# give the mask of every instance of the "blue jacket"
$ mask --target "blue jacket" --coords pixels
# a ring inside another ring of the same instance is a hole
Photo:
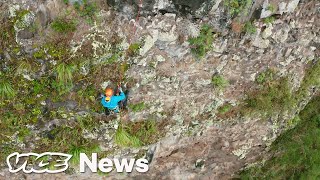
[[[125,94],[122,91],[119,96],[111,96],[110,101],[107,102],[106,100],[106,96],[103,95],[103,98],[101,100],[101,104],[105,107],[109,109],[115,109],[118,105],[118,103],[126,98]]]

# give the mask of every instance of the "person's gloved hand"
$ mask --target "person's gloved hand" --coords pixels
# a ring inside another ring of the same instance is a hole
[[[121,87],[118,88],[120,92],[124,92],[123,91]]]

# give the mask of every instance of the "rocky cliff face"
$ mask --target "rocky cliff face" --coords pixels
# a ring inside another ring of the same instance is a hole
[[[43,51],[41,46],[35,44],[43,44],[56,34],[52,34],[52,22],[59,17],[78,18],[72,4],[79,1],[73,1],[66,4],[58,0],[34,1],[29,0],[23,1],[8,0],[0,4],[4,11],[3,15],[17,17],[16,11],[28,9],[14,25],[15,37],[14,41],[22,48],[17,53],[8,46],[2,46],[0,53],[1,61],[19,61],[26,57],[35,57],[39,65],[35,71],[22,71],[22,79],[30,83],[47,76],[52,76],[50,68],[55,67],[55,63],[67,60],[75,61],[73,57],[84,61],[78,66],[78,82],[65,99],[53,100],[49,97],[40,101],[43,110],[38,117],[39,123],[32,125],[29,141],[17,141],[17,134],[12,134],[12,141],[16,141],[23,151],[37,149],[38,143],[31,138],[40,139],[40,135],[64,125],[76,128],[77,116],[91,117],[101,124],[92,131],[84,130],[82,134],[85,139],[97,140],[101,149],[111,153],[110,157],[133,157],[142,152],[151,161],[149,172],[142,175],[135,172],[131,174],[119,175],[112,173],[108,176],[115,179],[229,179],[237,176],[238,172],[247,165],[255,162],[266,153],[271,142],[288,127],[288,123],[294,116],[308,101],[314,92],[308,90],[307,96],[303,96],[294,106],[283,110],[273,109],[276,105],[271,104],[271,109],[280,112],[270,115],[264,116],[266,109],[259,109],[248,115],[243,111],[246,100],[253,92],[257,93],[262,86],[259,82],[265,82],[267,69],[272,69],[274,77],[288,77],[291,91],[296,92],[303,82],[311,62],[316,62],[319,55],[319,3],[315,1],[290,0],[272,1],[241,1],[201,0],[197,1],[181,0],[168,1],[164,0],[122,1],[117,0],[97,1],[98,9],[94,18],[83,16],[78,21],[76,30],[63,39],[70,50],[70,54],[61,56],[52,53],[49,47]],[[124,78],[130,91],[129,102],[132,106],[128,111],[115,118],[105,118],[94,99],[94,94],[82,101],[78,97],[81,87],[93,86],[94,92],[102,91],[105,87],[119,80]],[[138,148],[124,148],[118,145],[113,138],[118,126],[121,122],[142,122],[153,120],[163,125],[159,129],[161,136],[150,143]],[[201,36],[203,25],[210,25],[214,39],[209,45],[211,49],[201,58],[191,52],[193,46],[188,39]],[[98,175],[88,172],[84,174],[35,175],[9,174],[6,169],[2,169],[0,176],[11,179],[24,177],[33,179],[48,178],[77,179],[104,178]],[[51,117],[45,116],[45,110],[58,112],[59,107],[66,108],[59,116]],[[99,69],[94,66],[102,62],[112,64]],[[121,71],[117,64],[126,64],[126,71]],[[37,30],[34,30],[33,22],[37,22]],[[38,59],[38,52],[44,52]],[[218,84],[215,77],[221,77]],[[132,48],[134,43],[140,48]],[[279,96],[282,100],[288,96]],[[137,14],[140,5],[141,13]],[[1,63],[4,69],[6,63]],[[139,15],[138,22],[135,16]],[[123,76],[118,77],[112,73]]]

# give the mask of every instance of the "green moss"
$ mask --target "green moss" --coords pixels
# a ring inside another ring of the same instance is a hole
[[[267,8],[267,10],[271,11],[272,13],[276,12],[277,7],[274,5],[273,4],[269,4]]]
[[[89,21],[92,21],[95,16],[95,15],[97,11],[97,5],[94,3],[88,2],[88,0],[83,0],[81,4],[77,1],[74,3],[74,8],[76,9],[78,13],[81,17],[85,17],[88,18]]]
[[[143,102],[139,102],[141,103],[133,104],[129,104],[129,108],[134,112],[139,112],[146,108],[146,104]]]
[[[309,93],[311,88],[315,87],[318,88],[320,87],[320,61],[319,58],[316,62],[312,62],[308,65],[312,66],[307,70],[302,82],[299,89],[296,93],[296,97],[297,101],[300,101],[308,96]]]
[[[212,81],[211,82],[214,87],[215,88],[219,90],[222,90],[228,86],[229,84],[228,80],[226,80],[223,76],[219,75],[215,75],[212,77]]]
[[[260,85],[257,89],[249,92],[245,101],[245,105],[242,110],[244,114],[253,114],[257,113],[268,117],[277,114],[282,113],[286,111],[296,109],[299,103],[309,96],[312,87],[320,88],[320,62],[319,60],[313,63],[310,63],[310,68],[306,72],[305,76],[299,88],[296,92],[292,92],[292,88],[288,77],[284,77],[280,78],[275,76],[275,72],[271,70],[264,72],[259,75],[256,80]]]
[[[248,98],[245,100],[246,104],[246,110],[250,112],[250,113],[259,111],[262,114],[269,116],[280,112],[284,112],[286,110],[295,106],[295,102],[292,94],[291,89],[288,78],[281,78],[281,79],[268,83],[266,83],[258,89],[255,91],[251,92],[248,94]]]
[[[45,59],[49,57],[52,59],[57,60],[64,60],[69,58],[69,48],[62,45],[49,43],[47,43],[40,47],[39,48],[37,52],[33,53],[33,57],[37,59]]]
[[[271,24],[275,21],[275,17],[271,16],[268,17],[263,19],[263,22],[267,24]]]
[[[228,112],[229,112],[232,107],[232,105],[228,103],[227,103],[223,105],[218,108],[218,113],[220,114],[224,114]]]
[[[70,20],[63,18],[58,18],[54,20],[51,24],[51,28],[55,31],[61,33],[65,33],[74,32],[76,29],[77,24],[76,24],[74,20]]]
[[[264,84],[264,83],[273,81],[275,77],[275,73],[274,70],[270,69],[268,69],[265,71],[260,73],[256,78],[256,82],[259,84]]]
[[[191,51],[196,57],[201,59],[202,58],[206,55],[206,53],[212,49],[212,45],[214,38],[213,29],[208,25],[203,25],[201,29],[199,37],[191,38],[187,41],[189,41],[191,47]]]

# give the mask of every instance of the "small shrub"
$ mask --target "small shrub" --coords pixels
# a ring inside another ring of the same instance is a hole
[[[235,16],[242,12],[248,13],[247,10],[251,5],[252,4],[252,0],[226,0],[225,2],[224,0],[224,5],[228,10],[228,11],[231,16]]]
[[[95,3],[89,3],[88,0],[83,0],[82,4],[80,4],[77,0],[74,4],[74,7],[77,11],[81,17],[87,17],[91,19],[93,18],[97,10],[97,7]]]
[[[31,131],[27,128],[24,127],[19,129],[18,137],[20,141],[24,141],[25,137],[26,137],[31,134]]]
[[[216,88],[220,90],[222,90],[229,85],[228,79],[227,81],[223,76],[219,75],[214,75],[212,78],[212,85]]]
[[[191,51],[196,57],[201,59],[202,58],[206,55],[206,53],[212,49],[212,44],[214,39],[213,30],[209,25],[203,25],[201,29],[199,37],[191,38],[188,40],[191,46]]]
[[[245,32],[250,33],[248,34],[252,34],[256,33],[257,29],[256,28],[253,24],[252,22],[247,22],[244,27]]]
[[[55,31],[61,33],[65,33],[74,32],[76,29],[76,23],[74,21],[65,19],[63,18],[58,18],[54,20],[51,24],[51,28]]]

